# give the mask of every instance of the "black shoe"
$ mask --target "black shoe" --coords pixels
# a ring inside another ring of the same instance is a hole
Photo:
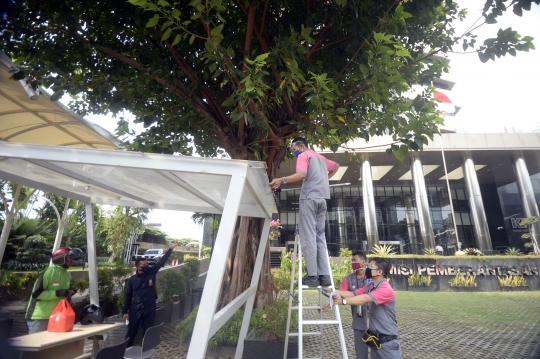
[[[307,275],[302,278],[302,285],[310,287],[317,287],[320,285],[319,282],[319,278],[316,276],[307,276]]]
[[[319,278],[319,282],[322,287],[329,287],[332,285],[330,275],[320,275]]]

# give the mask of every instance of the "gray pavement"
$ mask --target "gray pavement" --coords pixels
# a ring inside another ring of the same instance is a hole
[[[438,318],[438,313],[432,309],[418,310],[397,306],[399,334],[405,359],[429,358],[439,359],[458,359],[479,358],[486,359],[507,358],[540,359],[540,320],[538,315],[529,315],[540,311],[540,302],[531,298],[529,303],[503,308],[498,307],[496,303],[487,303],[495,312],[503,310],[512,312],[512,320],[499,325],[486,326],[480,315],[475,319],[475,325],[464,325],[457,321],[444,321]],[[182,347],[174,325],[164,327],[156,359],[184,359],[187,354],[187,347]],[[324,338],[325,342],[325,358],[342,357],[336,326],[326,326]],[[353,333],[351,326],[351,313],[349,307],[341,307],[341,311],[349,358],[354,358]],[[310,336],[304,339],[304,357],[319,357],[319,338]],[[8,312],[13,313],[24,311],[24,305],[11,303],[2,307],[2,317],[9,316]],[[313,304],[317,301],[315,292],[307,291],[304,296],[307,304]],[[232,355],[208,355],[206,359],[221,359],[232,358]],[[315,319],[319,314],[312,311],[305,311],[308,318]],[[18,330],[24,330],[25,324],[20,314],[17,321],[20,326]],[[330,313],[326,313],[329,318],[334,317]],[[85,348],[90,349],[90,342]],[[314,331],[318,328],[307,328]]]

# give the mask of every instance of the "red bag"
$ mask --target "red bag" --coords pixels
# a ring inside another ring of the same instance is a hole
[[[66,299],[62,299],[54,310],[50,316],[47,331],[52,332],[69,332],[73,329],[75,321],[75,314],[69,303]]]

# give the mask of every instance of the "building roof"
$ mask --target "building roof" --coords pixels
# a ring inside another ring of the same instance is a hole
[[[85,148],[108,149],[117,149],[120,142],[108,131],[76,114],[58,101],[51,101],[47,92],[42,87],[34,91],[25,80],[17,81],[8,80],[17,67],[4,53],[0,51],[0,141]],[[31,99],[31,94],[36,99]]]

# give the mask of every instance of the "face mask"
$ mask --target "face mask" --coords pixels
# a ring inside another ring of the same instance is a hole
[[[298,157],[302,152],[298,151],[300,150],[296,150],[294,151],[294,155],[297,159]]]
[[[366,278],[368,278],[368,279],[372,278],[372,272],[371,268],[366,268],[365,273]]]
[[[356,262],[353,262],[352,265],[352,269],[355,271],[362,269],[361,266],[361,264]]]
[[[148,266],[144,266],[140,268],[143,273],[147,273],[149,271],[150,267],[147,265]]]

